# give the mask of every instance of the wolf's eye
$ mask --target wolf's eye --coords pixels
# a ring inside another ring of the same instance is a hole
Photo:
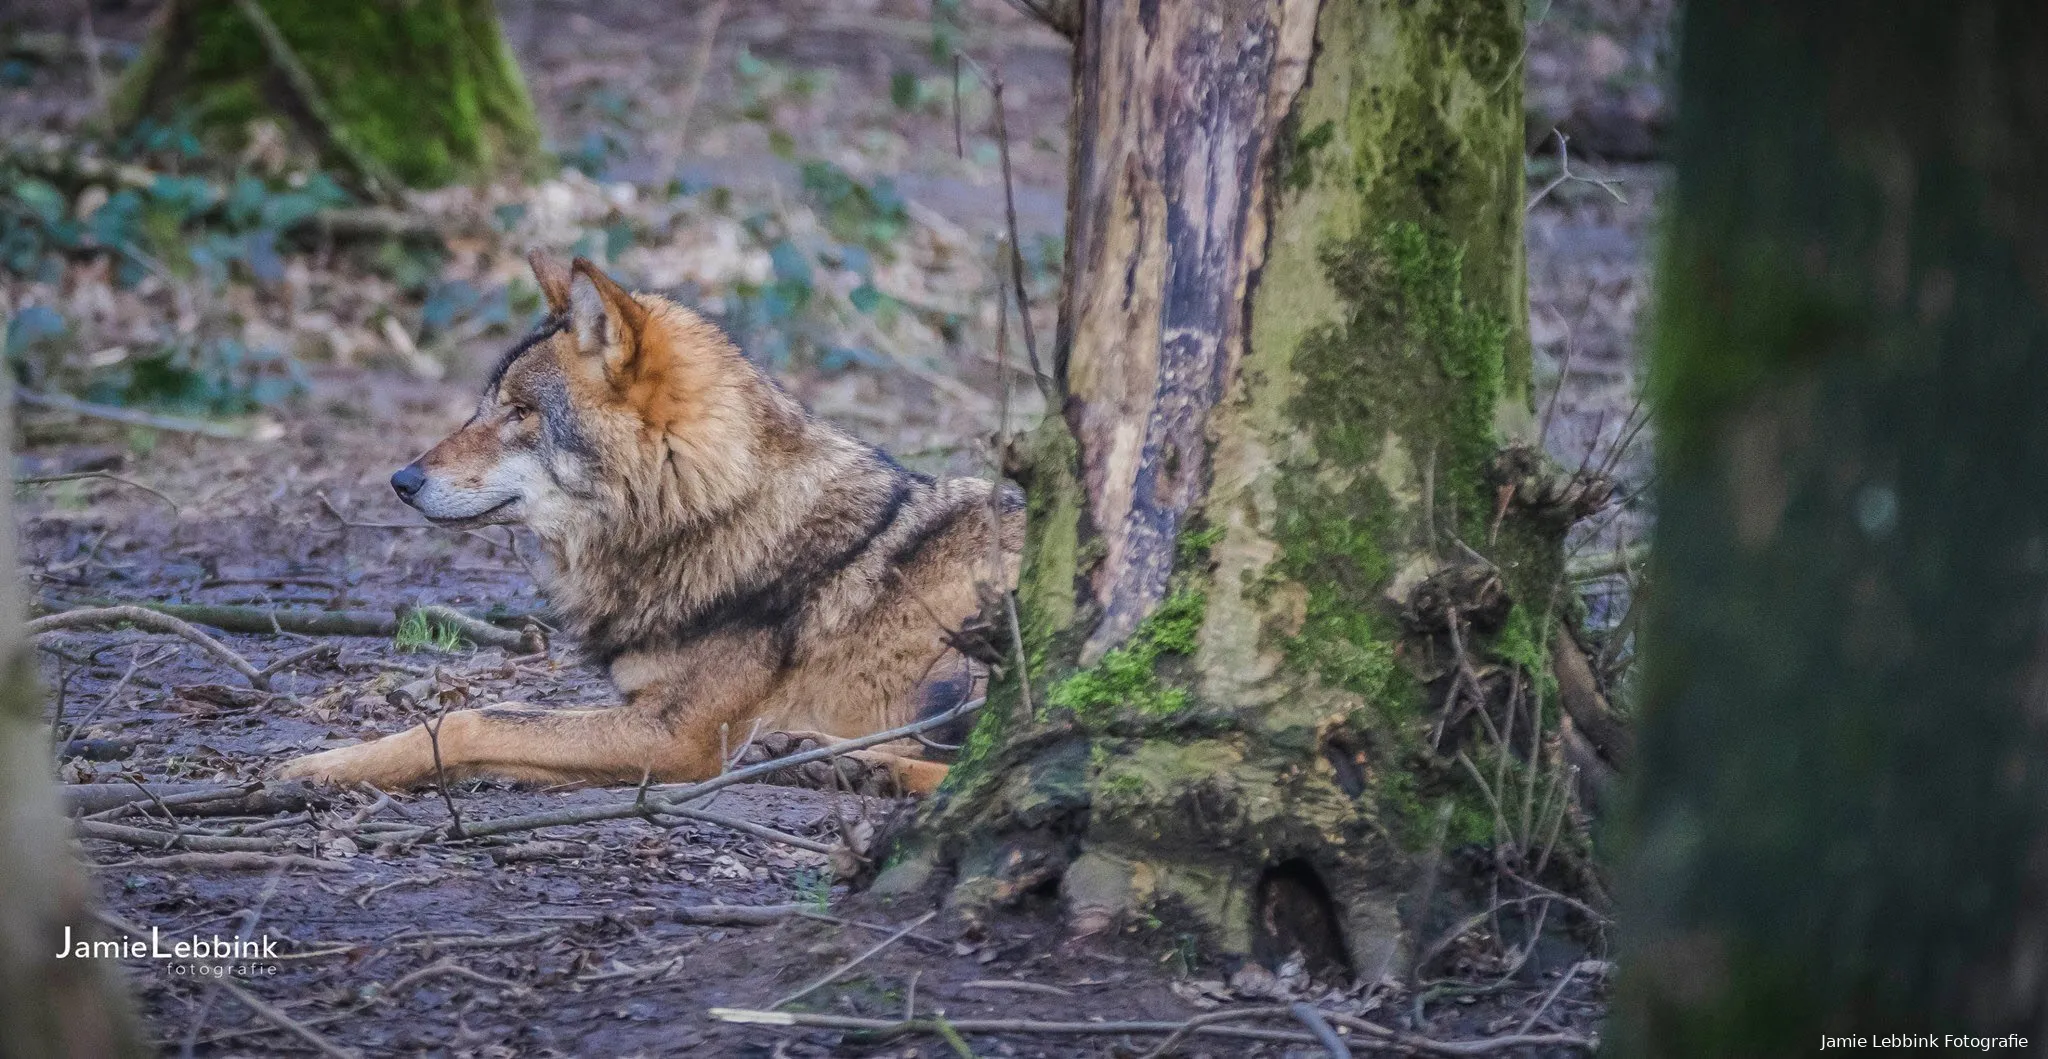
[[[506,414],[507,422],[517,423],[525,419],[530,413],[530,409],[524,405],[514,404],[509,406]]]

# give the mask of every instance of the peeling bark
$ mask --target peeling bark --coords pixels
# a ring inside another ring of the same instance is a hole
[[[1124,640],[1165,595],[1177,537],[1207,486],[1207,420],[1233,370],[1243,343],[1245,291],[1263,256],[1265,178],[1277,130],[1307,70],[1313,0],[1238,0],[1224,4],[1089,4],[1078,63],[1073,201],[1076,205],[1060,335],[1069,427],[1082,442],[1081,477],[1103,551],[1088,580],[1097,620],[1082,649],[1085,664]]]

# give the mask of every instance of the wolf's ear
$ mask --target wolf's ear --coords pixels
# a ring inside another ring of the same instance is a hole
[[[601,356],[608,376],[617,378],[631,369],[638,355],[641,331],[646,321],[647,310],[627,291],[586,258],[578,257],[573,262],[568,301],[570,326],[578,351],[588,356]]]
[[[569,269],[543,249],[535,248],[528,253],[527,258],[551,316],[560,316],[570,309],[571,276]]]

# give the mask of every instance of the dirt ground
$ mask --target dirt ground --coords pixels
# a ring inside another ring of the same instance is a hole
[[[826,856],[706,822],[627,819],[396,848],[378,838],[459,812],[470,822],[633,797],[633,791],[556,791],[474,782],[387,799],[336,791],[309,809],[242,817],[196,817],[150,804],[123,824],[257,839],[320,863],[232,872],[120,841],[84,841],[105,908],[117,922],[174,937],[241,932],[277,941],[276,971],[238,981],[310,1033],[363,1056],[939,1056],[960,1052],[930,1033],[899,1038],[713,1021],[710,1008],[767,1008],[931,911],[880,906],[832,884]],[[612,264],[641,283],[693,292],[716,313],[771,255],[747,236],[762,213],[794,233],[817,229],[818,208],[802,204],[803,160],[825,158],[861,177],[889,176],[911,208],[902,252],[873,281],[912,308],[867,358],[794,357],[775,366],[819,413],[931,470],[980,473],[1002,401],[983,305],[1001,209],[985,93],[969,92],[959,153],[924,2],[721,4],[503,0],[501,10],[556,147],[610,143],[601,175],[424,198],[415,209],[445,221],[516,203],[526,210],[512,229],[450,238],[440,280],[515,285],[525,244],[562,245],[622,220],[635,235]],[[0,278],[0,318],[31,304],[62,308],[82,356],[183,321],[268,336],[308,364],[308,392],[257,415],[253,437],[219,440],[22,409],[17,422],[17,479],[108,472],[19,489],[20,560],[37,606],[51,610],[115,599],[387,611],[416,602],[545,617],[531,539],[429,529],[391,497],[385,477],[468,414],[476,380],[510,338],[511,324],[431,327],[420,295],[350,255],[313,252],[279,284],[233,287],[196,309],[174,289],[116,290],[86,265],[56,281]],[[1338,984],[1211,963],[1164,923],[1112,938],[1067,939],[1030,907],[977,923],[945,911],[788,1009],[853,1017],[1177,1022],[1225,1007],[1301,1001],[1443,1040],[1542,1032],[1597,1033],[1611,967],[1599,921],[1573,912],[1521,950],[1530,925],[1504,913],[1462,934],[1422,976]],[[284,758],[417,724],[399,689],[460,685],[477,702],[592,703],[609,689],[562,635],[544,657],[399,644],[389,637],[223,636],[258,668],[281,663],[268,694],[175,637],[119,630],[45,635],[41,669],[67,740],[57,768],[64,783],[253,782]],[[1638,431],[1638,325],[1647,296],[1645,244],[1663,175],[1653,162],[1578,157],[1561,185],[1545,123],[1594,114],[1619,144],[1658,128],[1669,4],[1561,2],[1531,12],[1530,314],[1549,446],[1561,463],[1611,463],[1631,492],[1648,485],[1648,433]],[[1008,85],[1025,242],[1058,239],[1062,222],[1067,46],[996,0],[965,5],[969,53],[1001,63]],[[165,1054],[292,1056],[318,1051],[175,960],[125,961],[149,1033]],[[847,819],[879,819],[897,804],[797,787],[738,784],[703,807],[829,846]],[[0,91],[0,135],[73,134],[91,111],[76,65],[53,64]],[[1142,1056],[1158,1034],[966,1032],[962,1047],[984,1056]],[[1199,1036],[1182,1055],[1314,1056],[1321,1045]],[[98,3],[95,30],[116,51],[139,40],[151,3]],[[1647,518],[1640,499],[1580,535],[1586,556],[1634,542]],[[686,910],[708,905],[804,906],[771,926],[703,925]],[[27,6],[20,26],[73,31],[71,5]],[[1041,334],[1052,327],[1051,275],[1034,281]],[[1300,1035],[1301,1025],[1284,1017],[1235,1024]],[[1013,424],[1036,414],[1025,387],[1011,397]],[[1573,1048],[1519,1048],[1498,1055],[1578,1054]],[[891,104],[908,73],[919,102]],[[866,326],[840,313],[822,331]],[[1594,585],[1596,621],[1613,611]]]

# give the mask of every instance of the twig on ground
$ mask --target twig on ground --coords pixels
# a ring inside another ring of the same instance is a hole
[[[799,917],[846,926],[853,926],[879,933],[893,933],[897,928],[889,925],[850,919],[819,911],[811,904],[799,904],[793,913]],[[937,950],[951,950],[951,943],[932,936],[920,933],[906,934],[906,940],[919,943]]]
[[[111,820],[130,814],[144,806],[159,803],[180,808],[192,815],[262,815],[301,810],[320,802],[320,797],[309,784],[297,781],[249,782],[238,785],[206,784],[158,784],[146,789],[143,798],[137,799],[129,783],[68,784],[58,788],[68,814],[84,814],[90,820]]]
[[[649,819],[665,826],[673,826],[660,817],[674,817],[714,824],[770,841],[811,852],[829,855],[834,847],[826,843],[794,835],[746,820],[688,807],[673,807],[665,809],[649,811]]]
[[[181,848],[198,851],[241,852],[276,852],[284,849],[284,843],[272,839],[165,832],[97,821],[79,820],[73,823],[79,837],[118,842],[140,848],[160,851]]]
[[[423,875],[406,877],[372,886],[354,898],[354,903],[360,908],[367,909],[368,902],[373,898],[385,892],[405,886],[421,886],[430,885],[447,879],[448,875],[443,872],[434,872]]]
[[[793,903],[758,906],[717,905],[678,906],[673,912],[674,918],[683,924],[708,926],[761,926],[770,925],[799,914],[811,906],[805,904]]]
[[[215,639],[180,618],[142,606],[121,605],[108,607],[92,607],[62,612],[35,619],[27,623],[26,632],[32,636],[53,631],[126,623],[146,630],[177,635],[199,646],[241,674],[258,690],[271,690],[267,676],[244,658]]]
[[[1321,1012],[1314,1005],[1304,1002],[1295,1002],[1289,1007],[1292,1014],[1313,1033],[1333,1059],[1352,1059],[1352,1052]]]
[[[436,784],[449,814],[447,832],[450,837],[458,839],[465,837],[461,816],[453,797],[451,786],[445,769],[439,743],[439,734],[448,712],[449,703],[443,700],[437,713],[430,722],[423,720],[420,725],[428,734],[435,771]],[[396,689],[387,698],[395,705],[416,711],[421,705],[415,697],[401,689]]]
[[[524,991],[524,987],[515,982],[483,973],[458,963],[450,957],[444,957],[435,962],[411,972],[394,981],[382,991],[386,998],[413,984],[435,977],[452,976],[464,978],[478,983],[508,990]]]
[[[772,1026],[796,1026],[867,1031],[886,1037],[911,1032],[938,1032],[935,1024],[921,1020],[897,1021],[830,1014],[725,1008],[710,1008],[708,1014],[715,1020],[732,1023]],[[959,1033],[1005,1033],[1090,1036],[1132,1034],[1169,1034],[1186,1026],[1187,1022],[1147,1021],[1095,1022],[1066,1022],[1023,1019],[951,1019],[949,1025]],[[1283,1043],[1316,1044],[1317,1038],[1302,1032],[1253,1029],[1226,1025],[1202,1024],[1194,1030],[1196,1034]]]
[[[774,1011],[808,995],[838,979],[849,971],[891,946],[937,915],[937,909],[926,913],[883,940],[809,984],[771,1004],[767,1010]]]
[[[325,610],[218,604],[178,604],[149,601],[109,601],[104,608],[132,607],[233,633],[262,635],[293,634],[315,636],[393,637],[406,615],[416,610],[429,620],[448,625],[479,646],[531,653],[546,644],[532,615],[522,615],[512,618],[534,628],[513,631],[445,606],[429,605],[388,612],[361,610]],[[77,612],[63,611],[50,617]]]
[[[279,1032],[284,1032],[283,1028],[275,1025],[258,1025],[210,1034],[200,1039],[197,1043],[201,1045],[209,1045],[235,1041],[247,1037]],[[341,1021],[354,1015],[354,1011],[343,1011],[303,1020],[301,1024],[308,1027],[318,1027]],[[337,951],[352,951],[352,948]],[[276,957],[282,959],[294,957]]]
[[[147,661],[140,660],[141,645],[136,645],[128,669],[86,714],[70,726],[64,741],[58,744],[60,748],[66,748],[69,740],[74,740],[105,711],[140,671],[160,663],[177,652],[175,646],[166,647]],[[53,720],[52,731],[55,737],[57,721]],[[61,712],[61,694],[58,707]]]
[[[318,644],[293,653],[270,663],[263,668],[262,672],[267,676],[276,674],[322,656],[338,656],[341,647],[336,644]]]
[[[1487,1055],[1520,1048],[1570,1048],[1589,1052],[1597,1048],[1598,1038],[1566,1034],[1511,1035],[1459,1041],[1444,1041],[1394,1030],[1362,1018],[1329,1011],[1321,1011],[1327,1020],[1375,1038],[1385,1045],[1421,1054],[1452,1057]]]
[[[961,983],[957,988],[1003,991],[1025,992],[1061,998],[1070,998],[1074,995],[1071,991],[1055,986],[1042,983],[1014,980],[990,979],[981,979]]]
[[[357,1052],[338,1046],[316,1032],[309,1026],[257,997],[226,976],[216,979],[221,989],[263,1018],[304,1041],[331,1059],[361,1059]]]
[[[218,991],[219,983],[226,975],[222,972],[205,991],[187,1032],[181,1042],[179,1052],[181,1059],[191,1059],[199,1036],[204,1029]],[[256,902],[246,912],[246,919],[236,936],[236,942],[246,942],[260,921],[262,913],[275,893],[285,873],[284,865],[274,867]]]
[[[1546,995],[1539,1005],[1521,1025],[1518,1030],[1518,1034],[1526,1035],[1532,1030],[1575,977],[1579,969],[1579,963],[1573,963],[1560,978],[1558,982]]]
[[[1291,1010],[1286,1005],[1266,1005],[1255,1007],[1224,1009],[1193,1017],[1180,1024],[1158,1045],[1140,1059],[1157,1059],[1170,1053],[1182,1042],[1205,1027],[1231,1022],[1258,1018],[1291,1017]]]
[[[517,934],[483,935],[442,935],[425,938],[410,940],[397,947],[408,949],[426,949],[441,950],[459,948],[501,948],[527,944],[550,936],[557,932],[553,927]]]
[[[95,479],[107,480],[136,489],[149,494],[169,506],[174,513],[182,511],[181,505],[169,496],[143,483],[106,471],[94,470],[17,478],[14,484],[18,487],[34,486]]]

